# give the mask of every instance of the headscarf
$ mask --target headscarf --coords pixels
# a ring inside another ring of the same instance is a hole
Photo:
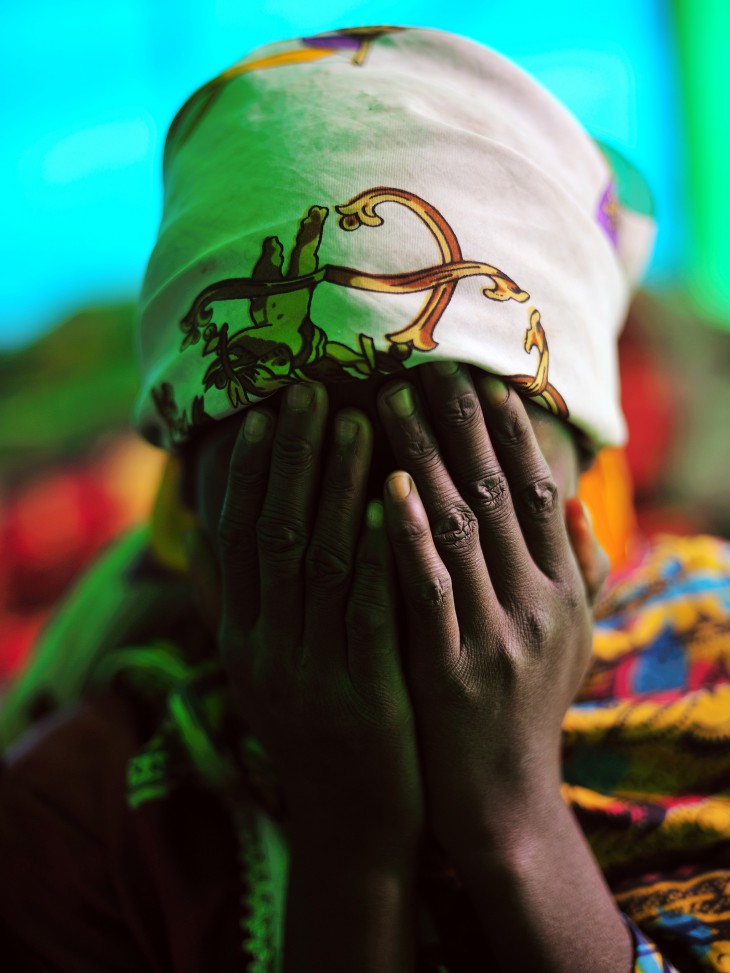
[[[252,53],[196,92],[177,114],[168,133],[164,158],[164,212],[140,296],[138,342],[143,381],[134,421],[147,440],[173,450],[211,421],[220,420],[294,382],[316,380],[327,383],[399,372],[437,359],[465,361],[503,377],[522,394],[574,425],[594,447],[623,442],[626,433],[619,403],[616,342],[631,292],[648,257],[654,227],[644,202],[624,198],[616,165],[562,105],[524,72],[493,51],[465,38],[431,29],[368,26],[273,44]]]

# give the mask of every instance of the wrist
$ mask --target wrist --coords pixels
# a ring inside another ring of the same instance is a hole
[[[433,828],[437,838],[460,872],[478,862],[480,870],[491,861],[497,870],[508,867],[511,861],[518,861],[534,847],[550,840],[557,828],[565,828],[570,812],[562,798],[559,781],[553,782],[534,782],[528,787],[512,787],[508,789],[493,789],[480,801],[474,801],[446,824]]]
[[[421,834],[417,829],[400,827],[396,824],[374,822],[347,816],[329,815],[321,810],[313,814],[298,808],[295,813],[289,815],[286,830],[292,856],[306,857],[351,863],[376,868],[410,866],[417,860],[421,842]]]

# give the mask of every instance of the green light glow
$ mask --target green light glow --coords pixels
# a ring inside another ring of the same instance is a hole
[[[693,246],[686,279],[687,289],[699,311],[719,326],[730,330],[730,211],[729,184],[730,132],[728,109],[730,97],[730,76],[727,69],[727,53],[730,40],[730,3],[723,0],[674,0],[678,50],[684,91],[685,128],[688,140],[687,151],[691,182]]]

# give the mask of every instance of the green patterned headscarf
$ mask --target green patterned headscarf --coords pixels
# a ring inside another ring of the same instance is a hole
[[[139,306],[139,348],[143,380],[134,420],[145,438],[168,449],[183,443],[208,422],[224,418],[293,382],[316,380],[326,383],[391,373],[434,359],[463,360],[502,376],[523,394],[580,429],[595,446],[621,443],[625,434],[617,381],[616,340],[632,289],[648,256],[653,223],[621,198],[613,165],[570,114],[529,76],[494,52],[472,41],[436,30],[384,27],[348,30],[269,45],[256,51],[197,91],[175,117],[167,138],[164,163],[165,197],[162,223],[143,286]]]

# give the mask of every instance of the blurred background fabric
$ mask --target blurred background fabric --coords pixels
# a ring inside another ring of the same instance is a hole
[[[359,24],[395,23],[451,29],[495,48],[531,72],[575,113],[592,134],[625,156],[643,173],[652,190],[659,231],[645,287],[633,306],[621,345],[623,397],[631,438],[625,453],[605,457],[584,488],[616,567],[638,536],[661,532],[730,534],[730,493],[725,485],[730,459],[730,230],[727,169],[730,129],[726,123],[730,82],[724,61],[730,38],[730,4],[723,0],[618,0],[590,5],[571,0],[495,0],[457,9],[428,0],[383,2],[266,0],[257,5],[231,0],[110,0],[102,5],[83,0],[4,0],[0,8],[3,217],[0,287],[0,688],[17,672],[53,607],[87,564],[114,538],[148,517],[162,468],[162,456],[130,434],[127,422],[136,382],[132,338],[135,299],[161,211],[161,153],[167,125],[189,93],[251,49],[269,41]]]

